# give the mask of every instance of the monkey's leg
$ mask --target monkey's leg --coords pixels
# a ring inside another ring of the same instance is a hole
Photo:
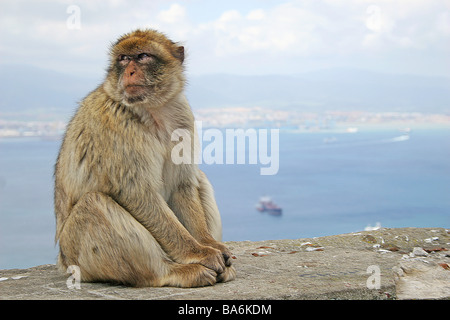
[[[60,238],[60,252],[58,263],[64,270],[70,265],[80,266],[81,280],[86,281],[108,281],[137,286],[169,286],[192,287],[210,285],[215,284],[217,273],[199,264],[182,265],[171,261],[151,234],[123,208],[111,198],[101,193],[92,192],[84,195],[73,208],[63,228]]]
[[[204,212],[207,223],[208,229],[210,233],[216,241],[222,241],[222,227],[220,213],[215,200],[214,191],[206,175],[200,170],[199,188],[199,192],[201,204]],[[233,280],[236,276],[236,272],[234,268],[231,264],[231,260],[227,261],[227,266],[224,272],[219,274],[217,280],[219,282],[225,282]],[[230,259],[232,257],[230,254]]]
[[[227,247],[219,242],[221,238],[221,224],[220,215],[214,197],[213,190],[205,175],[201,171],[201,176],[199,182],[199,188],[192,185],[187,185],[181,186],[173,193],[169,202],[172,209],[180,221],[194,238],[200,243],[214,248],[220,250],[223,256],[225,264],[225,268],[219,272],[218,281],[228,281],[235,278],[235,271],[232,266],[231,253]]]
[[[214,190],[207,177],[202,171],[200,171],[199,186],[199,193],[201,204],[203,208],[207,225],[209,232],[213,238],[217,241],[222,241],[222,226],[220,214],[214,195]]]
[[[226,262],[231,262],[229,260],[231,253],[224,245],[219,242],[211,235],[207,220],[200,196],[200,190],[195,186],[186,184],[182,186],[179,186],[175,192],[173,192],[169,201],[169,205],[182,225],[186,228],[190,235],[201,244],[220,250],[225,260],[225,265],[230,265]]]

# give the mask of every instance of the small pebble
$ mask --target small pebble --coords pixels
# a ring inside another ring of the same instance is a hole
[[[412,253],[415,256],[428,256],[428,253],[420,247],[414,247]]]

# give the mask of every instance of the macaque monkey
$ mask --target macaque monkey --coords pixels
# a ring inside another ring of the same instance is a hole
[[[137,30],[119,38],[110,51],[110,62],[105,81],[83,100],[67,128],[55,168],[55,190],[56,240],[59,244],[58,266],[65,271],[69,265],[79,265],[82,281],[92,282],[96,281],[109,282],[141,287],[156,286],[198,287],[233,280],[235,276],[235,270],[231,263],[232,254],[221,241],[222,233],[221,219],[210,182],[196,164],[174,164],[171,158],[171,150],[177,142],[171,140],[171,133],[177,129],[188,130],[194,138],[194,117],[184,93],[184,47],[172,42],[159,32],[152,30]]]

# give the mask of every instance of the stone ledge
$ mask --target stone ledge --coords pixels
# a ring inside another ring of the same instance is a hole
[[[120,299],[185,300],[257,300],[306,299],[450,299],[450,232],[443,228],[408,228],[384,229],[316,238],[289,240],[226,242],[235,256],[234,264],[237,271],[237,279],[227,283],[220,283],[210,287],[186,289],[168,287],[164,288],[132,288],[101,283],[81,283],[81,289],[68,289],[66,283],[68,276],[60,273],[54,265],[46,265],[25,269],[0,270],[0,299]],[[370,288],[376,285],[376,273],[378,269],[381,273],[379,278],[380,289]]]

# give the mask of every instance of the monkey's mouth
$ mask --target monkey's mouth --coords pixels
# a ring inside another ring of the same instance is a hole
[[[148,90],[147,86],[143,85],[130,85],[126,86],[124,91],[125,91],[126,96],[131,97],[133,97],[145,95],[145,94]]]

